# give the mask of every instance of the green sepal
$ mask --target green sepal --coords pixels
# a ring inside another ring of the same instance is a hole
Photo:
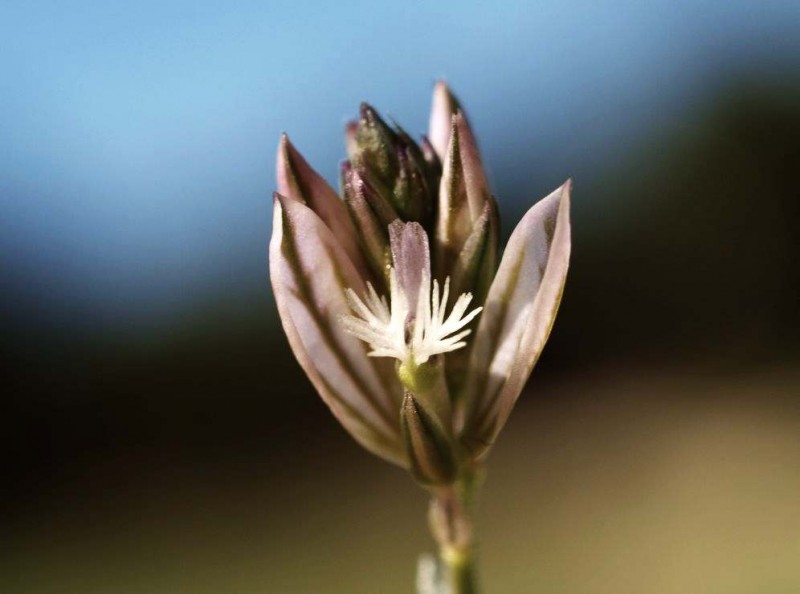
[[[406,391],[401,408],[401,433],[410,465],[410,470],[417,481],[426,486],[445,486],[453,483],[457,475],[457,464],[451,439],[437,419],[426,411],[412,393]]]
[[[360,117],[355,132],[355,153],[353,157],[354,164],[362,165],[380,182],[384,185],[391,188],[395,179],[398,175],[399,165],[396,151],[397,135],[384,121],[372,107],[366,103],[362,103],[360,110]]]

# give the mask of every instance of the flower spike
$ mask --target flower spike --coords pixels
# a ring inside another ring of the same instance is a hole
[[[499,211],[485,176],[476,140],[461,106],[445,83],[435,83],[428,136],[417,144],[408,133],[364,102],[357,120],[347,124],[345,134],[348,159],[342,167],[342,200],[313,169],[284,135],[278,149],[278,188],[270,253],[270,274],[282,323],[299,362],[336,417],[361,444],[381,456],[409,468],[422,442],[415,438],[412,452],[407,429],[421,418],[415,411],[427,409],[452,442],[457,468],[482,461],[502,428],[544,345],[554,320],[566,276],[570,253],[569,183],[532,207],[513,232],[498,267]]]
[[[461,105],[444,82],[435,83],[428,135],[418,145],[408,133],[364,102],[357,119],[345,125],[345,145],[348,158],[341,167],[342,200],[306,162],[284,134],[279,144],[273,230],[269,250],[270,275],[280,318],[292,350],[314,387],[348,433],[367,450],[406,469],[432,496],[429,523],[440,550],[440,573],[427,571],[419,590],[464,594],[476,592],[472,561],[473,533],[470,508],[481,474],[481,467],[523,389],[552,328],[566,280],[570,254],[570,181],[531,207],[513,231],[498,266],[499,217],[474,136]]]

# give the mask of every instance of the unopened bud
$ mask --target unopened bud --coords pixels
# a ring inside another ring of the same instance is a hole
[[[486,203],[495,201],[491,195],[474,138],[465,119],[460,112],[453,116],[450,141],[443,171],[439,197],[439,209],[436,233],[436,249],[438,268],[437,273],[444,271],[451,270],[486,209]]]
[[[362,104],[358,121],[349,123],[345,130],[345,140],[351,161],[364,180],[368,181],[375,193],[388,202],[401,220],[420,222],[428,231],[433,232],[434,209],[441,175],[440,167],[435,164],[403,129],[395,123],[387,124],[370,105]]]
[[[469,236],[455,261],[451,279],[451,290],[455,296],[466,292],[473,294],[477,302],[484,302],[496,270],[499,235],[499,218],[494,200],[487,200],[484,204],[484,212],[474,223],[473,231]]]
[[[351,218],[358,229],[358,238],[364,253],[375,277],[384,281],[388,268],[392,263],[389,244],[388,225],[399,217],[390,204],[386,203],[348,162],[344,162],[342,166],[342,186],[344,201]]]
[[[496,270],[498,244],[499,222],[495,204],[492,200],[485,203],[483,215],[476,221],[473,231],[467,239],[454,264],[451,280],[452,294],[471,293],[480,304],[484,302]],[[469,347],[450,354],[447,361],[446,374],[448,389],[455,399],[459,399],[463,389],[471,352]]]
[[[424,174],[418,167],[416,162],[410,158],[408,151],[401,148],[397,152],[398,156],[399,170],[393,189],[396,204],[405,221],[421,221],[424,225],[429,218],[431,201],[429,199],[429,194]]]
[[[395,148],[397,137],[395,133],[383,120],[373,108],[366,103],[362,103],[360,110],[360,116],[355,133],[356,148],[354,158],[355,162],[362,162],[367,169],[382,183],[390,188],[398,172],[398,162]]]
[[[424,410],[410,392],[406,392],[401,409],[401,425],[404,442],[409,460],[411,472],[420,483],[432,486],[443,486],[453,483],[457,473],[457,466],[451,442],[444,429],[437,419]]]

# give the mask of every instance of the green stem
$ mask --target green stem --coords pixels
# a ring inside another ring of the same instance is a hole
[[[439,546],[440,563],[445,570],[450,589],[448,594],[478,594],[474,548],[473,510],[475,497],[481,472],[476,468],[462,475],[462,479],[452,486],[435,492],[431,504],[429,518],[432,533]]]
[[[440,549],[440,558],[447,572],[448,580],[451,589],[449,594],[477,594],[478,590],[475,572],[474,557],[471,550],[450,551],[445,549]]]

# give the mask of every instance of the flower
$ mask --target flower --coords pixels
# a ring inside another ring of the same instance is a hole
[[[394,269],[390,267],[391,308],[385,299],[378,296],[371,284],[367,283],[368,293],[367,304],[351,289],[346,289],[347,297],[351,307],[357,315],[342,315],[342,322],[346,331],[369,344],[373,349],[367,356],[395,358],[405,364],[417,366],[427,362],[432,356],[456,350],[467,345],[462,339],[470,333],[471,329],[461,330],[481,311],[481,307],[474,308],[469,314],[464,315],[472,298],[471,293],[461,294],[449,314],[445,319],[445,309],[448,299],[450,278],[446,278],[441,298],[437,281],[433,279],[433,290],[431,294],[429,274],[425,277],[417,299],[416,316],[408,339],[406,335],[406,319],[409,312],[408,299],[398,282]]]
[[[347,160],[341,168],[342,199],[306,162],[284,134],[278,149],[273,231],[270,247],[270,276],[281,321],[296,358],[332,412],[357,441],[373,453],[409,469],[422,484],[447,484],[456,478],[461,466],[484,458],[507,419],[544,346],[555,317],[566,278],[570,252],[569,181],[533,206],[513,231],[498,266],[499,219],[472,132],[462,108],[446,85],[439,81],[434,90],[429,133],[418,145],[400,126],[387,124],[370,106],[362,103],[359,120],[346,125]]]
[[[424,228],[417,223],[404,223],[396,220],[388,226],[393,260],[405,272],[399,281],[395,267],[388,266],[390,302],[378,296],[372,285],[367,281],[368,296],[364,302],[352,289],[345,290],[348,301],[355,315],[344,314],[341,319],[346,331],[367,343],[373,348],[369,356],[397,358],[403,365],[416,367],[427,362],[432,356],[453,351],[467,345],[463,340],[472,330],[463,328],[481,311],[480,307],[466,313],[473,296],[468,292],[458,297],[449,315],[445,316],[450,290],[450,276],[445,279],[443,292],[440,296],[438,280],[433,279],[432,294],[428,240]]]

